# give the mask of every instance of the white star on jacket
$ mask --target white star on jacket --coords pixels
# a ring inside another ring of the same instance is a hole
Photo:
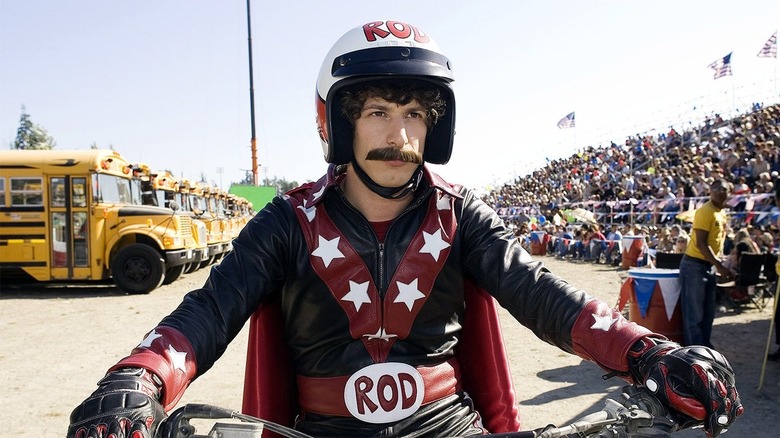
[[[374,339],[378,339],[386,341],[388,341],[392,338],[394,338],[398,336],[394,334],[388,334],[385,330],[384,328],[379,328],[377,332],[373,334],[367,334],[363,336],[366,337],[370,340]]]
[[[596,314],[592,314],[595,322],[591,327],[591,329],[596,329],[608,332],[613,324],[617,321],[617,318],[614,318],[610,315],[600,316]]]
[[[163,336],[155,331],[156,330],[152,330],[147,336],[138,346],[138,347],[147,348],[151,347],[151,345],[154,341],[155,340]]]
[[[344,258],[344,256],[337,247],[340,239],[338,236],[331,240],[326,239],[322,236],[318,236],[318,247],[311,254],[321,258],[325,266],[328,267],[332,260],[338,258]]]
[[[310,222],[315,218],[316,212],[316,205],[308,208],[303,206],[298,206],[298,208],[304,212],[309,222]]]
[[[186,372],[186,352],[179,352],[170,344],[168,348],[168,352],[171,361],[175,369],[179,369],[183,372]]]
[[[450,196],[445,194],[444,193],[437,201],[437,209],[440,210],[449,210],[450,208]]]
[[[421,253],[430,253],[437,262],[441,251],[449,247],[450,244],[444,241],[441,236],[441,228],[434,233],[430,234],[424,231],[423,230],[423,235],[425,243],[423,247],[418,251]]]
[[[368,295],[368,288],[369,282],[358,283],[351,280],[349,281],[350,291],[342,297],[342,300],[347,301],[351,301],[355,306],[357,312],[360,308],[364,303],[370,303],[371,301]]]
[[[325,188],[325,186],[322,186],[318,191],[313,194],[313,196],[312,200],[316,201],[324,192]]]
[[[419,291],[417,286],[418,282],[418,279],[414,279],[410,284],[404,284],[403,282],[399,281],[396,282],[399,290],[398,296],[395,298],[394,303],[403,302],[407,307],[411,311],[415,301],[425,297],[423,293]]]

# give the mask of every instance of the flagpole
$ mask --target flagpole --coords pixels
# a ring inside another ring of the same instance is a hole
[[[735,82],[733,72],[731,76],[732,78],[732,97],[731,114],[731,118],[735,117],[736,110],[735,97]]]

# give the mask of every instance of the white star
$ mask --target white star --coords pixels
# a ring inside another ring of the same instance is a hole
[[[446,194],[443,194],[437,201],[437,209],[440,210],[449,210],[450,208],[450,196]]]
[[[366,337],[370,340],[374,339],[378,339],[386,341],[388,341],[392,338],[394,338],[398,336],[394,334],[387,334],[384,328],[380,328],[376,333],[372,334],[367,334],[363,336]]]
[[[591,329],[598,329],[603,331],[608,332],[611,327],[617,320],[617,318],[614,318],[610,315],[600,316],[596,314],[592,314],[595,322],[591,327]]]
[[[349,282],[350,288],[349,292],[342,297],[342,300],[347,301],[351,301],[355,306],[357,312],[360,308],[364,303],[370,303],[371,301],[367,293],[368,289],[369,282],[367,281],[363,283],[357,283],[350,280]]]
[[[420,249],[419,253],[430,253],[437,262],[441,251],[451,246],[450,244],[444,241],[441,236],[441,228],[435,232],[437,233],[430,234],[424,231],[423,230],[423,235],[425,242],[424,246]]]
[[[325,188],[324,184],[318,191],[313,194],[313,196],[312,200],[315,201],[322,195],[325,189]]]
[[[154,330],[151,331],[147,336],[138,346],[138,347],[149,348],[155,339],[159,338],[163,336],[159,334]]]
[[[394,303],[402,302],[406,305],[410,312],[411,311],[415,301],[425,297],[423,293],[419,291],[417,287],[418,279],[414,279],[411,283],[405,284],[399,281],[396,282],[399,289],[399,295],[395,298]]]
[[[171,361],[174,367],[175,368],[180,370],[186,373],[186,352],[179,352],[170,344],[168,348],[168,352]]]
[[[305,214],[309,222],[310,222],[315,218],[316,210],[316,206],[314,206],[307,208],[303,206],[298,206],[298,208],[302,210]]]
[[[318,247],[311,254],[321,258],[325,266],[327,268],[334,258],[344,258],[344,256],[337,247],[340,239],[338,236],[331,240],[328,240],[322,236],[318,236]]]

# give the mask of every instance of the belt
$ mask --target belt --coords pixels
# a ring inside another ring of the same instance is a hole
[[[299,405],[303,411],[324,415],[352,417],[344,401],[344,387],[351,376],[323,377],[310,377],[297,375],[298,397]],[[461,379],[459,366],[456,359],[451,359],[434,366],[421,366],[416,368],[422,377],[425,387],[422,405],[428,404],[442,399],[461,390]]]
[[[703,266],[708,268],[712,266],[713,265],[709,262],[695,257],[690,256],[686,254],[686,255],[683,256],[683,259],[687,260],[687,261],[695,263]]]

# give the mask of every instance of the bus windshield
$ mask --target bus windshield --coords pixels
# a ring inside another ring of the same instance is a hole
[[[107,174],[93,174],[93,198],[97,202],[117,204],[141,205],[141,190],[139,181]]]

